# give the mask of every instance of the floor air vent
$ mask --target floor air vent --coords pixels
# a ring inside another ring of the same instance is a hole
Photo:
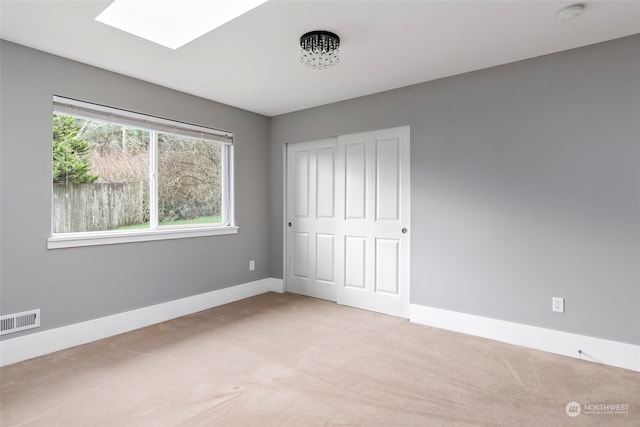
[[[7,334],[38,327],[40,326],[40,309],[34,309],[36,310],[25,311],[23,312],[0,316],[0,335]]]

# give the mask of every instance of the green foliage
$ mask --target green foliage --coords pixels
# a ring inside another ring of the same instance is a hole
[[[74,117],[54,114],[53,117],[53,183],[70,183],[77,184],[95,182],[100,177],[92,173],[91,163],[86,157],[88,150],[88,143],[84,140],[77,137],[81,129]]]

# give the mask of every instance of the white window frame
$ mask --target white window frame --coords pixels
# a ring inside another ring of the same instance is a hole
[[[237,234],[238,228],[235,223],[234,206],[233,134],[228,132],[109,107],[58,96],[53,96],[53,113],[65,114],[86,119],[98,120],[148,130],[151,134],[151,143],[156,145],[150,160],[150,210],[151,220],[149,229],[118,231],[120,230],[64,233],[53,233],[53,194],[51,201],[51,233],[47,242],[47,249],[53,249],[173,239],[232,234]],[[193,225],[157,226],[157,209],[158,205],[157,194],[157,132],[174,134],[217,141],[225,145],[226,151],[222,162],[223,210],[221,214],[224,224],[206,225],[201,224]]]

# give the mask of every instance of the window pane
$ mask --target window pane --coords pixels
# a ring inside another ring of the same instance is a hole
[[[85,240],[112,242],[112,238],[130,238],[146,234],[173,238],[184,230],[186,238],[207,224],[206,230],[223,229],[234,227],[232,198],[228,192],[233,188],[230,164],[233,138],[231,133],[194,125],[60,97],[54,97],[53,134],[52,236],[48,241],[58,248],[57,243]],[[107,236],[91,236],[93,232],[115,231]],[[144,233],[117,233],[117,231],[140,230]],[[73,236],[64,236],[68,233],[87,233]]]
[[[160,226],[190,224],[220,224],[222,209],[222,144],[213,141],[166,134],[158,134],[158,220]]]
[[[149,228],[149,131],[93,120],[87,120],[67,115],[53,114],[53,233],[60,233],[137,229]]]

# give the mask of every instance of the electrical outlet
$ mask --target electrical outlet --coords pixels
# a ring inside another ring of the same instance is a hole
[[[557,297],[553,297],[552,300],[552,308],[553,312],[557,312],[564,313],[564,298]]]
[[[249,263],[249,269],[250,271],[254,271],[255,269],[255,260],[250,260]]]

